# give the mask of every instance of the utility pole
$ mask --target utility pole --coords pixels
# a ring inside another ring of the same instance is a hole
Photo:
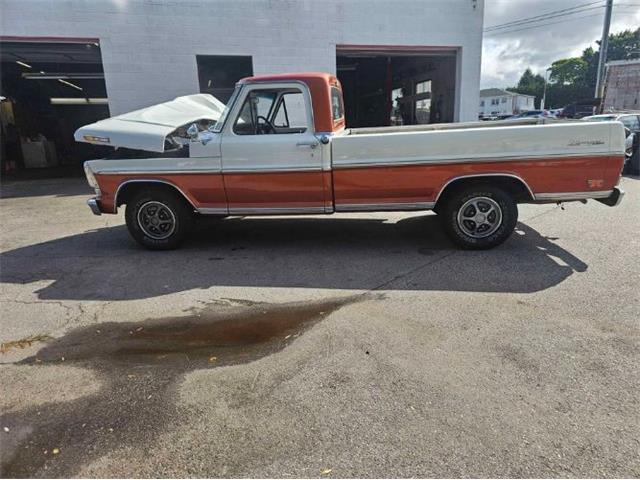
[[[597,98],[602,98],[604,85],[604,72],[608,46],[609,32],[612,12],[613,0],[607,0],[602,36],[600,44],[600,48],[597,72],[595,96]]]
[[[543,94],[541,102],[540,109],[543,110],[545,109],[546,97],[546,93],[548,80],[547,77],[548,73],[551,69],[551,67],[550,67],[545,70],[544,75],[544,83]]]

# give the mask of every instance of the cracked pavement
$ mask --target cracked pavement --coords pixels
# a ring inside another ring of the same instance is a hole
[[[434,214],[385,213],[306,217],[236,218],[203,222],[181,251],[147,252],[129,240],[121,215],[94,217],[84,203],[90,192],[81,179],[13,182],[2,184],[0,258],[0,341],[4,343],[44,334],[54,339],[0,353],[2,476],[63,477],[387,477],[433,476],[448,477],[547,477],[551,476],[640,477],[640,273],[639,250],[640,179],[622,178],[628,196],[614,209],[597,203],[535,206],[521,205],[519,229],[505,245],[487,252],[458,251],[444,238]]]

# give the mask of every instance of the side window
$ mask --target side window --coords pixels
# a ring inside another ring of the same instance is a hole
[[[233,127],[234,134],[243,135],[252,135],[268,133],[272,133],[268,120],[273,108],[274,103],[277,97],[277,92],[271,91],[253,90],[247,96]]]
[[[344,115],[344,110],[341,91],[337,87],[332,87],[331,90],[332,115],[333,122],[342,119]]]
[[[295,130],[295,132],[287,131],[278,133],[301,133],[307,130],[307,113],[303,94],[300,92],[283,93],[277,110],[275,113],[273,123],[274,127],[279,128]]]
[[[624,116],[620,119],[623,124],[628,128],[633,131],[637,131],[640,130],[640,123],[638,119],[638,116],[632,115],[628,115],[630,116]]]

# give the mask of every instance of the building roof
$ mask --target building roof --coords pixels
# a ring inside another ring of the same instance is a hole
[[[503,96],[507,95],[508,96],[517,96],[534,97],[533,95],[521,94],[521,93],[506,91],[508,90],[497,88],[489,88],[480,90],[480,97],[484,97]]]
[[[640,64],[640,58],[637,59],[621,60],[607,62],[605,66],[626,66]]]

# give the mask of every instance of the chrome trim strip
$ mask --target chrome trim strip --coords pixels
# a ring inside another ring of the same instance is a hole
[[[222,174],[243,173],[284,173],[307,172],[323,172],[322,167],[312,166],[314,167],[279,167],[257,168],[247,168],[225,169],[223,170]]]
[[[104,175],[132,175],[136,174],[147,175],[159,175],[182,174],[223,174],[220,169],[215,170],[207,169],[198,170],[194,169],[174,170],[167,170],[150,169],[146,170],[106,170],[94,172],[95,174]]]
[[[404,166],[429,165],[434,165],[464,163],[485,163],[515,161],[529,160],[534,161],[571,157],[587,157],[614,156],[618,154],[614,152],[599,152],[593,153],[586,152],[582,153],[577,153],[551,154],[535,156],[529,155],[514,156],[494,157],[480,157],[453,159],[443,157],[430,160],[426,159],[389,161],[349,162],[338,163],[334,158],[333,169],[345,169],[375,167]]]
[[[434,202],[417,202],[413,203],[389,203],[367,204],[335,204],[335,212],[347,212],[370,211],[394,211],[417,210],[429,210],[434,208],[435,204]]]
[[[182,190],[176,185],[171,182],[163,180],[153,179],[132,179],[121,183],[118,187],[115,193],[114,198],[114,208],[113,213],[117,213],[117,209],[118,201],[117,202],[118,195],[122,187],[130,183],[156,183],[165,184],[171,186],[177,190],[189,203],[196,211],[197,209],[196,207]]]
[[[609,190],[605,191],[598,191],[576,192],[563,192],[539,193],[535,195],[534,199],[537,201],[562,201],[581,200],[590,199],[607,198],[612,194],[614,190]]]
[[[210,208],[206,207],[208,208],[198,208],[196,209],[198,213],[205,215],[218,215],[222,214],[227,215],[228,213],[228,209],[226,208]]]
[[[279,167],[257,168],[245,168],[218,170],[169,170],[165,171],[161,170],[136,170],[129,171],[125,170],[96,172],[96,174],[107,175],[160,175],[205,174],[215,174],[219,175],[233,173],[266,173],[275,172],[279,173],[296,172],[319,172],[323,171],[322,167],[302,167]]]
[[[504,173],[486,173],[484,174],[475,174],[463,175],[455,177],[447,181],[441,189],[436,197],[436,204],[439,199],[443,191],[452,183],[456,181],[468,178],[487,177],[506,177],[515,179],[521,182],[526,188],[529,193],[532,200],[536,198],[526,181],[517,175]]]
[[[90,208],[93,214],[99,216],[100,216],[102,212],[100,210],[99,206],[97,202],[97,198],[91,198],[87,200],[87,204]]]
[[[316,207],[260,207],[238,208],[229,208],[229,215],[250,215],[254,214],[263,215],[281,215],[294,214],[325,213],[325,206],[320,206]]]

